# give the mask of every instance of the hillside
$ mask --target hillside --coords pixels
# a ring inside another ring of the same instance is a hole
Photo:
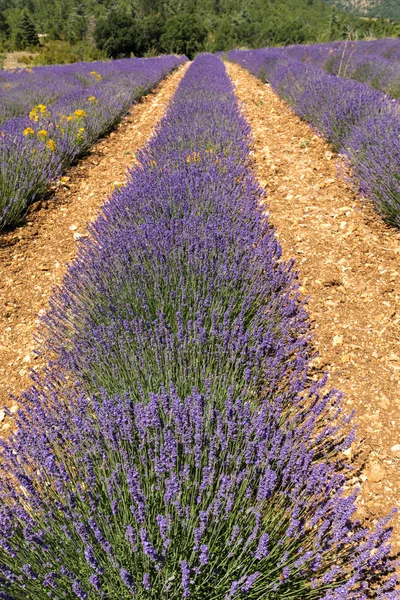
[[[180,53],[192,57],[199,51],[212,51],[229,50],[235,47],[257,47],[303,43],[321,42],[346,38],[350,30],[361,39],[365,36],[384,37],[393,36],[397,33],[389,23],[364,20],[352,14],[343,12],[321,0],[207,0],[55,0],[50,3],[46,0],[0,0],[0,48],[20,50],[37,45],[40,39],[46,42],[57,40],[74,46],[85,45],[106,56],[112,57],[153,55],[159,53]],[[96,55],[91,52],[90,56],[80,55],[79,60],[95,59]],[[347,2],[357,0],[329,0]],[[54,62],[60,62],[60,53]]]
[[[381,17],[398,21],[400,21],[400,5],[399,0],[325,0],[329,5],[334,5],[341,10],[353,12],[355,14],[367,17]]]

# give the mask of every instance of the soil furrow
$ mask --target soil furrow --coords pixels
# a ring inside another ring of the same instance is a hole
[[[3,407],[7,406],[15,410],[16,406],[8,394],[17,395],[30,384],[29,372],[31,368],[38,369],[41,365],[41,360],[35,359],[33,335],[37,325],[37,315],[45,310],[52,288],[60,283],[67,264],[75,255],[77,242],[86,232],[87,223],[95,218],[106,198],[116,186],[122,185],[126,181],[127,168],[135,162],[135,153],[146,143],[155,127],[163,115],[188,65],[185,65],[163,80],[157,88],[133,106],[129,113],[113,131],[94,145],[88,154],[66,173],[56,187],[51,199],[33,204],[23,224],[15,230],[0,235],[0,271],[2,283],[0,291],[0,430],[6,430],[11,426],[10,419],[4,416]]]
[[[307,124],[301,121],[270,88],[236,65],[228,64],[227,69],[234,83],[246,117],[252,128],[254,140],[254,164],[260,183],[267,188],[266,208],[283,248],[285,258],[295,257],[300,274],[301,293],[308,298],[308,308],[313,324],[315,344],[319,354],[314,364],[316,372],[330,371],[330,384],[345,393],[344,401],[349,409],[355,409],[358,429],[358,440],[351,452],[361,467],[353,482],[361,485],[360,510],[366,519],[375,520],[400,502],[400,291],[399,286],[400,232],[386,226],[368,204],[364,203],[344,180],[343,166],[328,144],[314,133]],[[394,542],[395,550],[400,550],[400,523],[396,518]]]

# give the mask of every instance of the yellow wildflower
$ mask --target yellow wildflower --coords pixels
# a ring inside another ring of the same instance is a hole
[[[47,108],[46,105],[40,104],[38,104],[33,108],[29,114],[30,119],[36,122],[38,121],[40,116],[42,115],[46,116],[50,116],[50,113]]]
[[[78,141],[82,141],[83,139],[83,135],[85,131],[85,128],[82,127],[78,129],[77,137]]]
[[[98,104],[98,101],[95,96],[92,96],[88,98],[88,101],[95,105]]]
[[[75,110],[73,114],[78,118],[85,117],[86,115],[85,111],[82,109],[77,109],[79,110]]]
[[[47,131],[43,129],[44,130],[40,130],[37,132],[37,136],[40,138],[46,138],[48,134],[48,132]]]
[[[54,140],[50,139],[46,142],[46,147],[52,151],[54,151],[56,149],[56,145]]]
[[[32,135],[34,134],[34,130],[30,127],[28,127],[24,129],[23,134],[25,136]]]
[[[4,88],[10,88],[11,86],[11,84],[9,83],[5,83],[4,86]]]
[[[102,79],[102,75],[98,73],[95,71],[91,71],[90,73],[95,79],[100,80]]]
[[[193,153],[188,155],[186,158],[186,162],[189,164],[192,162],[197,163],[195,162],[200,162],[201,158],[199,153],[197,152],[193,152]]]
[[[36,109],[32,109],[29,114],[29,118],[33,121],[37,122],[39,119],[39,117],[37,113]]]

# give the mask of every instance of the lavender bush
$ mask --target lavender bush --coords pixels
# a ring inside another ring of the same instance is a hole
[[[281,48],[255,51],[233,51],[227,55],[229,59],[240,64],[262,80],[268,80],[278,94],[288,102],[299,116],[306,120],[333,145],[336,150],[348,158],[354,179],[361,192],[371,200],[378,211],[388,223],[396,227],[400,227],[400,198],[398,182],[400,177],[397,132],[400,126],[400,111],[398,102],[365,84],[336,77],[326,73],[317,66],[282,56]]]
[[[378,90],[386,93],[396,98],[400,97],[400,38],[388,38],[371,41],[351,41],[309,45],[296,45],[287,47],[281,51],[282,55],[288,58],[308,62],[320,67],[326,71],[345,78],[354,79],[365,83]]]
[[[42,195],[47,188],[49,182],[59,175],[79,155],[88,149],[96,139],[107,131],[126,113],[133,102],[148,92],[169,72],[187,59],[173,56],[151,59],[125,59],[108,63],[91,63],[20,70],[12,73],[4,72],[0,75],[0,87],[3,93],[0,102],[0,229],[15,224],[20,220],[29,204]]]
[[[258,205],[262,194],[249,169],[249,127],[241,115],[221,60],[208,55],[198,57],[186,74],[159,129],[133,169],[127,187],[114,193],[72,266],[42,326],[48,349],[57,355],[46,376],[25,393],[15,435],[1,444],[4,473],[0,480],[0,597],[7,599],[181,598],[214,599],[242,598],[365,599],[373,596],[388,600],[398,598],[389,552],[387,520],[370,533],[354,519],[356,493],[345,481],[349,469],[339,457],[354,437],[337,393],[324,391],[326,381],[311,382],[308,365],[311,357],[307,317],[297,297],[293,264],[280,261],[280,247]]]

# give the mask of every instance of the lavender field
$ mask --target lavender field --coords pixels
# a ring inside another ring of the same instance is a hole
[[[111,62],[83,63],[62,66],[30,68],[7,72],[0,71],[0,230],[18,223],[31,203],[44,195],[50,182],[55,180],[76,158],[83,153],[102,135],[111,129],[137,100],[156,86],[163,77],[188,59],[182,57],[166,56],[152,59],[124,59]]]
[[[276,92],[287,101],[298,115],[310,123],[317,132],[325,137],[346,159],[356,186],[363,196],[369,199],[386,222],[395,227],[400,227],[400,109],[398,101],[400,78],[400,42],[397,38],[372,42],[334,43],[311,46],[296,46],[245,51],[230,51],[228,58],[249,70],[252,74],[270,83]]]
[[[223,62],[213,55],[199,55],[190,66],[154,136],[138,155],[139,163],[131,169],[127,185],[115,191],[90,229],[41,323],[42,350],[55,358],[22,398],[14,433],[1,442],[0,513],[0,597],[5,600],[166,598],[343,600],[397,599],[395,565],[390,556],[390,518],[384,518],[369,528],[356,519],[357,489],[349,483],[353,472],[342,454],[354,440],[353,426],[337,391],[327,391],[325,376],[315,380],[310,367],[314,356],[308,315],[298,293],[297,275],[293,261],[282,261],[282,249],[260,204],[265,195],[252,172],[250,127],[242,115]],[[250,66],[260,54],[233,55]],[[172,67],[170,57],[162,68]],[[262,53],[260,65],[268,64]]]

